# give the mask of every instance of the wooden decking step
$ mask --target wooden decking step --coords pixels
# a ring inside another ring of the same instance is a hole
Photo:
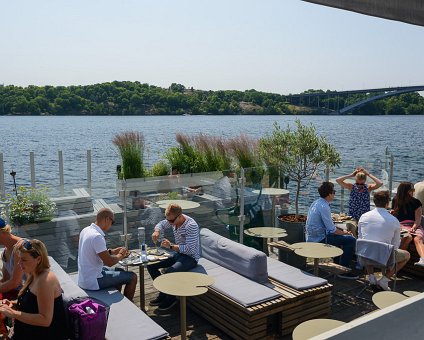
[[[339,275],[347,273],[351,271],[351,269],[335,263],[333,262],[324,262],[318,264],[319,269],[334,275]]]

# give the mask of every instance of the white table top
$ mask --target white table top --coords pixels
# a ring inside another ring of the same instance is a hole
[[[330,319],[313,319],[304,322],[298,325],[294,330],[292,336],[292,340],[304,340],[309,339],[313,337],[345,324],[346,323],[341,321]]]
[[[375,305],[380,309],[388,307],[394,304],[402,301],[406,299],[408,299],[408,297],[399,293],[390,291],[384,291],[376,293],[372,296],[372,300]]]
[[[255,237],[270,238],[274,238],[283,237],[287,236],[286,230],[281,228],[273,227],[257,227],[253,228],[250,228],[243,231],[247,235]]]
[[[197,202],[185,200],[161,200],[156,202],[156,203],[160,208],[164,208],[164,209],[170,204],[176,204],[178,205],[184,210],[194,209],[200,207],[200,204]]]
[[[208,289],[207,286],[211,285],[215,282],[214,278],[205,274],[189,272],[176,272],[172,273],[164,274],[156,278],[153,282],[153,286],[159,291],[170,295],[179,296],[191,296],[200,295],[206,293]]]
[[[343,249],[330,245],[321,243],[309,242],[301,242],[299,243],[294,243],[291,247],[295,249],[296,254],[304,257],[317,258],[321,259],[324,258],[328,258],[335,257],[339,256],[343,254]]]
[[[252,193],[257,194],[261,193],[264,195],[275,196],[288,194],[289,192],[289,190],[277,188],[262,188],[262,192],[261,190],[253,190]]]

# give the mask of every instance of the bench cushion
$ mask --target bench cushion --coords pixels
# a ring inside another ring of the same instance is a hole
[[[303,290],[327,284],[327,280],[321,278],[279,261],[271,258],[267,258],[268,266],[268,273],[269,277],[286,285],[290,287],[294,288],[298,290]]]
[[[215,282],[212,286],[215,290],[246,307],[258,304],[280,297],[279,293],[259,283],[253,281],[204,258],[201,258],[197,267],[190,271],[208,274],[214,278]]]
[[[235,272],[257,282],[267,282],[268,278],[267,267],[267,256],[262,252],[238,243],[219,235],[206,228],[202,228],[200,233],[202,257],[218,264],[223,267]]]

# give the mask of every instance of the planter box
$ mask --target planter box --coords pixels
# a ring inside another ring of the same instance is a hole
[[[278,216],[279,227],[285,229],[288,235],[284,239],[287,243],[292,244],[305,241],[304,229],[305,227],[305,222],[291,222],[283,220],[282,217],[288,215],[282,215]],[[300,268],[306,268],[306,258],[299,256],[293,252],[288,253],[280,249],[279,250],[279,260],[295,267]]]

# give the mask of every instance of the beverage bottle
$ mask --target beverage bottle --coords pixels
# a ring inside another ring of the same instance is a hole
[[[140,252],[140,261],[142,262],[146,262],[148,261],[147,256],[145,240],[145,227],[139,227],[138,230],[138,237]]]

